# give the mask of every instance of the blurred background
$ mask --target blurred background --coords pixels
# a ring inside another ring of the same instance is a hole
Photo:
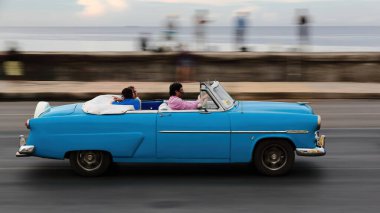
[[[378,54],[380,47],[380,18],[377,13],[380,9],[378,1],[346,1],[334,0],[326,1],[304,0],[292,1],[282,0],[260,1],[239,0],[235,1],[223,0],[202,1],[178,0],[87,0],[56,1],[38,0],[33,1],[19,0],[8,1],[2,0],[0,4],[0,58],[3,62],[0,78],[4,80],[59,81],[157,81],[164,82],[177,81],[188,82],[215,79],[222,81],[276,82],[280,81],[357,82],[380,82]]]
[[[378,1],[302,0],[293,1],[283,0],[260,1],[240,0],[235,1],[225,0],[200,1],[196,0],[59,0],[55,1],[39,0],[30,1],[22,0],[2,1],[0,3],[0,58],[3,62],[0,71],[0,80],[52,81],[109,81],[170,82],[174,81],[193,82],[213,79],[221,81],[241,82],[379,82],[380,19],[378,12],[380,8]]]
[[[55,1],[37,0],[32,1],[20,0],[7,1],[1,0],[0,19],[1,29],[0,36],[2,50],[8,50],[11,46],[23,51],[45,51],[96,52],[110,51],[118,52],[148,50],[152,51],[165,50],[179,50],[181,46],[193,51],[237,51],[244,47],[247,51],[269,52],[267,51],[282,52],[303,50],[300,45],[308,46],[305,50],[316,52],[374,52],[379,51],[379,37],[380,33],[378,11],[380,9],[377,1],[366,0],[362,1],[356,0],[345,1],[335,0],[322,1],[310,0],[271,0],[267,1],[255,0],[212,0],[208,1],[174,0],[59,0]]]
[[[380,0],[0,0],[0,157],[0,212],[49,212],[52,208],[56,212],[98,212],[128,210],[147,212],[246,212],[254,210],[261,212],[378,212],[380,192],[380,60]],[[273,178],[261,177],[249,168],[192,165],[118,166],[117,172],[97,179],[83,179],[72,173],[67,162],[33,158],[15,158],[19,134],[28,134],[23,122],[32,116],[38,101],[50,101],[53,106],[88,100],[100,94],[120,94],[123,88],[133,85],[142,100],[168,98],[168,88],[171,82],[178,81],[183,82],[187,99],[196,98],[199,93],[199,81],[219,80],[234,98],[239,100],[310,101],[314,111],[322,116],[322,133],[328,135],[327,155],[321,158],[297,158],[293,171],[287,177]]]
[[[0,78],[7,87],[16,87],[13,80],[37,81],[56,81],[170,82],[174,81],[191,82],[210,80],[237,82],[380,82],[379,65],[380,33],[379,1],[306,0],[290,1],[286,0],[256,1],[242,0],[232,1],[148,0],[87,0],[55,1],[37,0],[33,1],[19,0],[10,1],[2,0],[0,4],[0,58],[3,62],[0,73]]]

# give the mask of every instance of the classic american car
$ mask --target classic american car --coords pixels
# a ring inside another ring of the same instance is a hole
[[[107,95],[100,96],[88,102],[52,107],[46,102],[38,102],[34,117],[26,121],[26,125],[30,132],[28,137],[20,136],[19,149],[15,156],[21,157],[30,156],[57,159],[69,159],[72,169],[79,174],[85,176],[99,176],[106,172],[112,162],[143,163],[250,163],[262,174],[272,176],[282,175],[288,173],[294,164],[295,154],[302,156],[320,156],[325,155],[325,135],[320,135],[321,119],[307,103],[293,103],[246,101],[236,101],[228,94],[218,81],[200,83],[200,96],[204,97],[200,109],[196,110],[171,110],[163,100],[147,101],[142,101],[141,110],[134,110],[133,106],[124,106],[112,105]]]

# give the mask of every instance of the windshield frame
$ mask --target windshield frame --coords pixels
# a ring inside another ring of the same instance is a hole
[[[221,107],[226,111],[227,110],[229,110],[235,106],[235,101],[224,88],[218,81],[213,81],[211,82],[205,82],[201,83],[201,88],[203,84],[207,88],[209,92],[209,93],[213,95],[214,100],[216,100]],[[224,95],[225,99],[221,99]]]

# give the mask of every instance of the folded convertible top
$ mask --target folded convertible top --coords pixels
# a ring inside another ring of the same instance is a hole
[[[112,105],[113,100],[113,96],[118,96],[116,95],[100,95],[84,103],[82,107],[82,110],[87,113],[92,114],[100,115],[113,114],[123,114],[127,112],[128,111],[134,111],[135,109],[133,105]]]

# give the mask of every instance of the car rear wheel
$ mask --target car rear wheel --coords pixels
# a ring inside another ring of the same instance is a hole
[[[85,176],[99,176],[103,174],[107,171],[110,166],[112,160],[110,154],[106,152],[102,151],[94,151],[88,150],[90,151],[80,151],[72,152],[70,155],[70,164],[73,170],[80,175]]]
[[[295,156],[293,148],[288,141],[280,140],[271,140],[269,141],[263,141],[262,143],[258,144],[255,150],[253,158],[253,162],[257,170],[262,174],[270,176],[276,176],[283,175],[289,172],[294,164],[294,160]]]

